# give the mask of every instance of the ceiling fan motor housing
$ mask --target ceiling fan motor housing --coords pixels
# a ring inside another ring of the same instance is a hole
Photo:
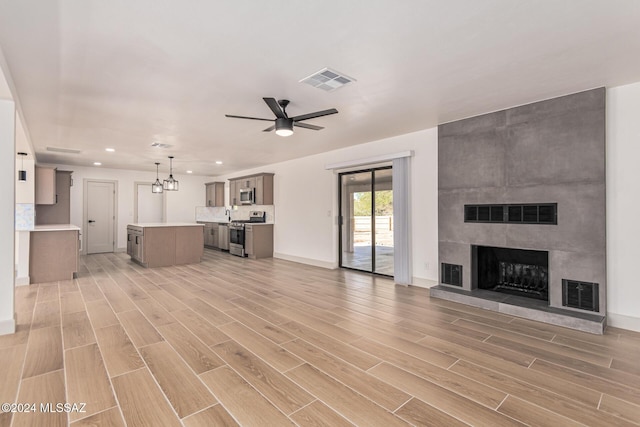
[[[293,123],[294,123],[293,119],[284,117],[286,118],[275,118],[275,125],[276,133],[283,136],[287,136],[293,133]]]

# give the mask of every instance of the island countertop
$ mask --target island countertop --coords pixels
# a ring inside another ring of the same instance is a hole
[[[49,224],[45,225],[35,225],[32,231],[81,231],[80,227],[72,224]]]
[[[140,227],[144,228],[151,227],[177,227],[192,226],[196,226],[203,227],[203,224],[182,222],[177,222],[175,223],[131,223],[127,225],[129,226]]]

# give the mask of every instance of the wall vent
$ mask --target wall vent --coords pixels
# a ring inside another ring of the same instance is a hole
[[[344,74],[329,68],[325,68],[299,81],[301,83],[305,83],[328,92],[331,92],[355,80],[355,79],[349,77]]]
[[[458,265],[443,263],[441,263],[441,283],[446,284],[457,286],[462,286],[462,265]]]
[[[158,148],[164,148],[162,149],[170,148],[171,146],[171,145],[158,142],[153,142],[151,145],[151,147]]]
[[[57,147],[53,147],[47,146],[46,149],[48,151],[62,153],[73,154],[77,154],[81,153],[81,150],[75,149]]]
[[[545,203],[541,204],[502,204],[464,205],[464,222],[490,223],[534,224],[540,224],[557,225],[557,203]]]
[[[562,295],[563,293],[562,305],[568,307],[597,312],[599,311],[599,283],[584,282],[564,279],[562,281]]]

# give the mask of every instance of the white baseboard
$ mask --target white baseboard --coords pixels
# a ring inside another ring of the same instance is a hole
[[[15,333],[15,329],[16,323],[15,318],[11,319],[0,320],[0,335],[4,335],[11,334]]]
[[[438,281],[422,278],[414,277],[412,278],[413,282],[411,286],[414,286],[424,288],[430,288],[439,284]]]
[[[633,331],[640,332],[640,317],[635,317],[623,315],[607,312],[607,325],[618,328],[625,329]]]
[[[338,267],[337,263],[331,262],[322,261],[318,260],[279,253],[274,253],[273,257],[276,258],[308,265],[310,265],[328,269],[335,269]]]
[[[15,286],[22,286],[29,285],[30,283],[30,276],[26,276],[22,277],[16,277],[15,280]]]

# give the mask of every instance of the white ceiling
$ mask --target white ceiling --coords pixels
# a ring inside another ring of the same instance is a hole
[[[527,0],[322,0],[237,0],[233,1],[189,0],[0,0],[0,43],[38,162],[89,166],[97,160],[107,167],[155,171],[154,161],[162,162],[161,170],[168,169],[167,155],[174,155],[174,174],[189,169],[200,175],[224,174],[436,126],[440,123],[601,86],[615,86],[640,81],[640,0],[573,0],[551,1]],[[300,128],[288,139],[263,131],[270,123],[226,118],[224,113],[269,118],[273,116],[261,97],[292,100],[287,112],[294,115],[336,107],[340,113],[306,122],[326,127],[319,132]],[[330,93],[297,82],[327,66],[354,77],[358,81]],[[47,146],[82,150],[80,154],[48,153]],[[173,145],[168,149],[150,148],[155,141]],[[116,153],[104,152],[105,147],[116,148]]]

